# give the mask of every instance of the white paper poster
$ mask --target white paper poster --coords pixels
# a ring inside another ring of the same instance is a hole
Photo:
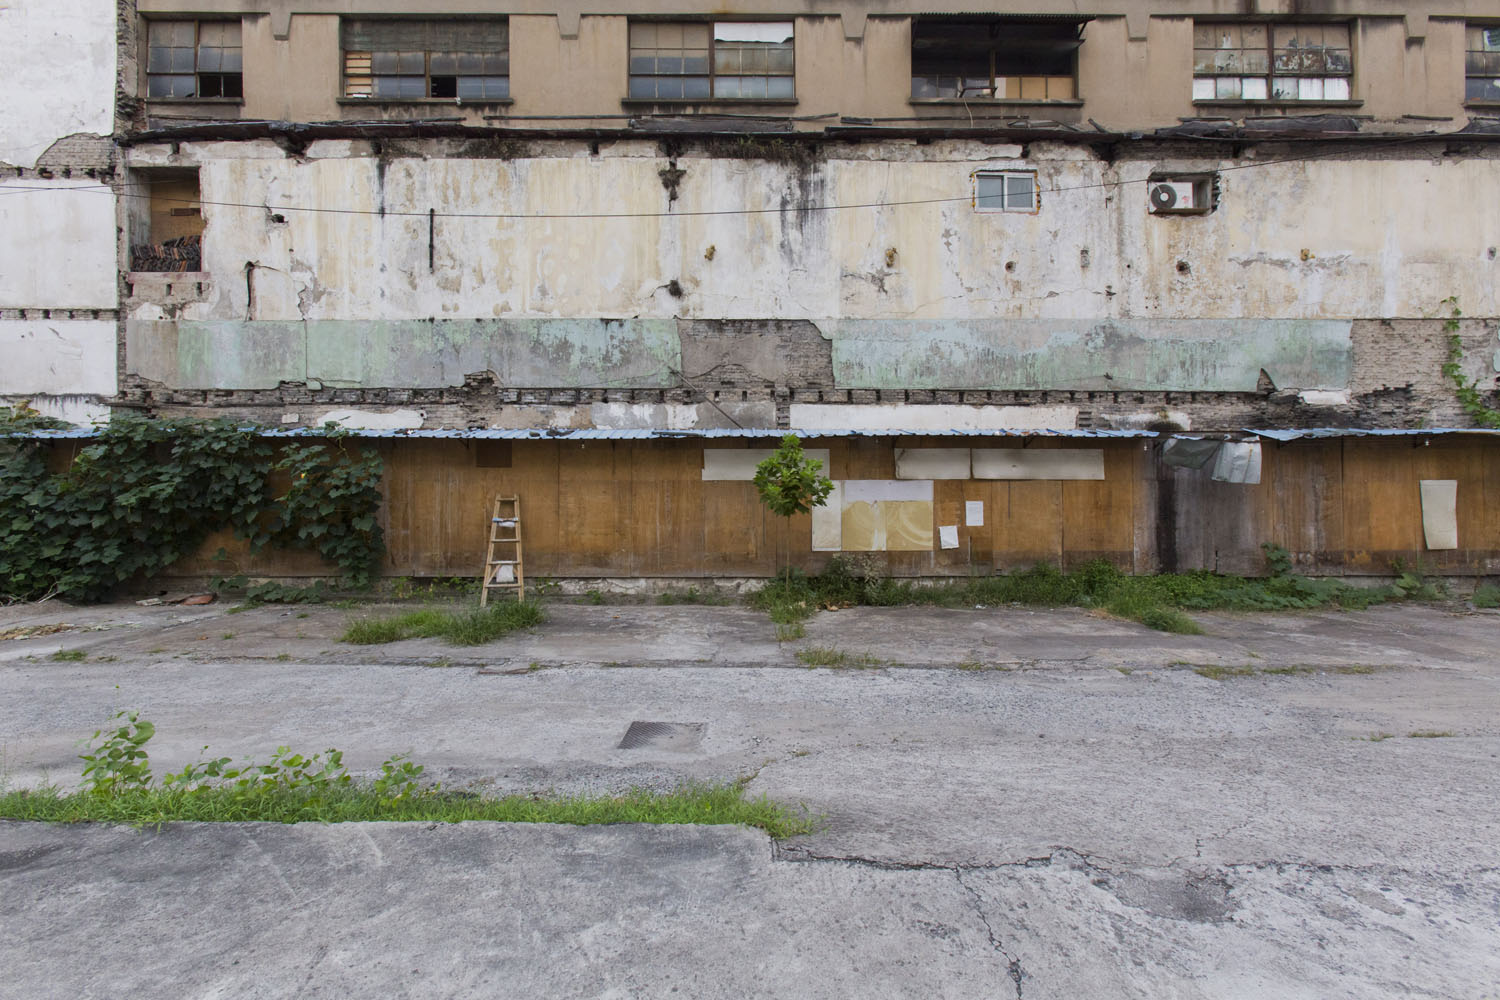
[[[940,547],[943,549],[956,549],[958,545],[957,525],[945,525],[939,527]]]
[[[965,501],[965,526],[970,527],[978,527],[984,525],[984,501]]]

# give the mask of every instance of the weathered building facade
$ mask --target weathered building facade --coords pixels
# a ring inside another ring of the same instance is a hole
[[[1,214],[9,210],[0,335],[15,357],[0,394],[169,414],[222,414],[293,430],[339,421],[387,451],[392,572],[443,575],[473,572],[492,494],[523,495],[531,571],[553,576],[752,576],[835,551],[878,552],[893,573],[953,573],[1103,557],[1136,571],[1197,567],[1257,572],[1262,541],[1279,543],[1317,572],[1385,573],[1395,558],[1453,573],[1492,574],[1500,555],[1500,452],[1477,431],[1443,372],[1456,334],[1461,373],[1488,398],[1496,386],[1500,189],[1500,6],[1492,2],[1366,3],[968,3],[951,15],[912,3],[730,3],[709,13],[677,0],[606,12],[575,4],[297,0],[71,1],[46,7],[112,39],[108,97],[10,114]],[[825,455],[839,490],[828,508],[786,526],[762,514],[747,476],[755,457],[789,429]]]

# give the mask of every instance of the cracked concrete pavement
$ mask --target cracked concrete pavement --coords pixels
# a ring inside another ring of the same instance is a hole
[[[446,784],[497,790],[601,791],[754,775],[749,791],[803,804],[823,818],[819,831],[775,845],[758,832],[727,828],[177,826],[158,832],[0,824],[0,997],[156,995],[634,996],[1255,997],[1500,997],[1499,614],[1432,605],[1276,615],[1197,614],[1206,636],[1170,636],[1073,609],[854,609],[817,615],[800,642],[779,644],[764,616],[740,607],[550,605],[548,625],[486,646],[461,650],[424,640],[360,649],[335,641],[348,618],[392,609],[36,606],[0,610],[0,629],[67,623],[77,629],[0,642],[0,742],[10,785],[76,781],[80,743],[118,707],[139,709],[159,727],[151,747],[158,772],[211,753],[264,756],[277,745],[342,748],[352,768],[368,772],[390,753],[408,751]],[[632,720],[701,724],[701,741],[619,748]],[[876,659],[874,669],[807,670],[795,653],[818,646]],[[82,651],[79,663],[50,659],[57,649]]]

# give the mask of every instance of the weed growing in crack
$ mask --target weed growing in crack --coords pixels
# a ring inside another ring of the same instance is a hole
[[[341,638],[343,642],[354,644],[380,644],[415,638],[441,638],[454,645],[481,645],[520,629],[539,625],[546,617],[535,602],[502,602],[485,607],[456,611],[437,609],[423,609],[381,619],[362,619],[351,622]]]
[[[666,792],[635,788],[621,795],[563,797],[521,794],[498,798],[419,784],[425,768],[400,754],[387,759],[374,779],[358,782],[349,774],[337,749],[304,755],[280,746],[265,764],[235,763],[228,756],[200,761],[154,781],[147,748],[156,728],[133,713],[120,712],[111,728],[97,730],[90,751],[84,755],[83,790],[66,794],[54,786],[0,793],[0,818],[47,822],[91,822],[154,825],[175,821],[218,822],[487,821],[557,823],[580,825],[628,823],[745,825],[763,830],[778,840],[813,831],[818,821],[804,809],[780,805],[763,796],[746,798],[748,779],[718,784],[689,783]]]

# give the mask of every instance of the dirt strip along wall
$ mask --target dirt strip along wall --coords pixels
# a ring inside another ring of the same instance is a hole
[[[1390,575],[1396,565],[1437,575],[1500,574],[1500,442],[1478,436],[1429,438],[1347,438],[1264,444],[1261,483],[1246,485],[1210,481],[1209,472],[1165,466],[1156,441],[995,438],[842,438],[805,441],[808,449],[827,448],[834,480],[893,480],[896,448],[1102,449],[1105,479],[1092,481],[937,479],[932,486],[932,548],[925,550],[860,553],[867,562],[895,576],[960,575],[1023,568],[1044,561],[1069,568],[1099,557],[1133,573],[1199,569],[1254,575],[1265,573],[1264,541],[1288,547],[1300,571],[1318,575]],[[510,493],[521,497],[526,574],[530,577],[762,577],[776,574],[786,562],[814,572],[834,553],[812,551],[812,517],[784,519],[766,513],[749,481],[704,481],[704,449],[766,446],[764,441],[527,441],[425,440],[375,442],[386,458],[386,575],[425,577],[475,576],[483,559],[492,497]],[[168,575],[300,577],[327,571],[308,553],[245,553],[243,545],[221,533]],[[1431,479],[1457,481],[1457,550],[1426,550],[1419,483]],[[983,502],[983,526],[966,526],[966,500]],[[941,525],[957,526],[957,548],[939,548]],[[223,545],[231,560],[210,558]]]

